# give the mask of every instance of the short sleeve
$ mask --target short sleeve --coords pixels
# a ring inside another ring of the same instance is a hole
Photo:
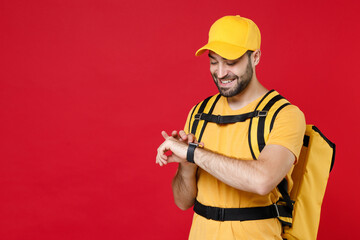
[[[186,134],[190,133],[190,123],[191,117],[195,107],[197,106],[194,106],[190,111],[188,114],[188,115],[184,128],[184,132],[185,130]]]
[[[283,146],[290,150],[295,156],[297,161],[299,156],[301,148],[303,144],[303,140],[306,128],[306,124],[304,115],[301,110],[297,107],[293,105],[289,105],[281,110],[277,116],[275,120],[273,128],[270,134],[268,139],[267,144],[274,144]]]

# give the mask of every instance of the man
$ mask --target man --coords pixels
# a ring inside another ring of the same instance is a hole
[[[170,137],[165,131],[161,132],[165,140],[159,147],[156,162],[161,166],[171,162],[179,162],[178,170],[172,185],[175,202],[180,209],[185,210],[196,204],[194,209],[204,209],[215,208],[221,213],[226,213],[219,217],[209,217],[205,210],[197,210],[194,216],[189,239],[281,239],[282,226],[276,217],[251,220],[247,219],[243,220],[242,216],[234,216],[242,220],[228,219],[227,212],[238,209],[270,206],[277,202],[281,195],[276,187],[286,176],[290,190],[292,186],[291,173],[300,151],[305,130],[305,120],[301,111],[295,105],[288,105],[278,113],[272,129],[266,140],[266,145],[254,161],[248,143],[249,118],[245,121],[232,124],[219,124],[208,122],[199,147],[193,143],[198,143],[194,135],[190,133],[191,111],[188,116],[184,131],[173,131]],[[221,95],[213,110],[213,115],[239,115],[253,111],[262,98],[268,91],[257,79],[255,69],[260,60],[260,31],[254,22],[249,19],[242,17],[238,16],[226,16],[216,21],[210,29],[208,43],[196,52],[197,57],[207,51],[210,61],[210,71],[214,81]],[[166,151],[171,151],[172,155],[166,156]]]

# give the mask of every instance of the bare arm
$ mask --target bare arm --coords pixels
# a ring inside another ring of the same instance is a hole
[[[187,162],[185,158],[182,158],[174,154],[166,158],[166,160],[159,158],[159,152],[156,161],[160,166],[169,162],[179,162],[178,170],[172,182],[172,187],[174,198],[175,203],[180,209],[185,210],[193,206],[197,193],[196,177],[196,173],[198,166],[194,164]],[[172,131],[172,137],[169,137],[163,130],[162,134],[165,140],[169,138],[174,141],[178,142],[180,146],[187,148],[187,143],[192,142],[197,142],[193,134],[187,134],[183,131],[180,131],[178,135],[177,131]]]
[[[268,193],[276,187],[279,182],[283,179],[290,170],[294,163],[295,157],[291,151],[284,147],[279,145],[268,145],[263,149],[257,161],[230,158],[219,154],[214,153],[208,150],[199,148],[195,149],[194,159],[195,163],[200,167],[221,181],[237,189],[264,195]],[[158,149],[157,161],[161,161],[165,164],[169,162],[181,162],[186,163],[186,156],[188,145],[169,136]],[[164,154],[167,150],[170,150],[174,153],[170,159]]]
[[[196,149],[194,157],[195,163],[200,167],[221,181],[237,189],[262,195],[266,195],[276,187],[290,170],[294,163],[295,157],[291,151],[284,147],[279,145],[267,145],[263,150],[257,160],[245,160],[229,158],[203,149]]]
[[[189,208],[194,205],[194,201],[196,197],[197,193],[196,177],[197,165],[190,163],[179,163],[178,170],[172,182],[172,187],[174,198],[175,203],[180,209],[185,210]]]

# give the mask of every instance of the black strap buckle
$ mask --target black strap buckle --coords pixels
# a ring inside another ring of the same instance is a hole
[[[275,209],[276,216],[277,218],[280,217],[280,213],[278,207],[278,206],[276,203],[274,204],[273,205]]]
[[[222,116],[221,115],[217,115],[217,122],[215,123],[220,124],[221,118]]]
[[[202,113],[197,113],[194,117],[195,120],[201,120]]]
[[[266,117],[268,112],[269,111],[257,111],[256,117]]]
[[[207,206],[206,212],[207,214],[207,218],[210,219],[218,221],[224,221],[225,219],[225,210],[224,208],[220,208]]]

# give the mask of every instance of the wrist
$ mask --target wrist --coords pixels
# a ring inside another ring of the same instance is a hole
[[[189,143],[187,151],[187,155],[186,160],[191,163],[194,163],[195,165],[194,157],[194,153],[196,149],[199,145],[200,144],[194,143]]]

